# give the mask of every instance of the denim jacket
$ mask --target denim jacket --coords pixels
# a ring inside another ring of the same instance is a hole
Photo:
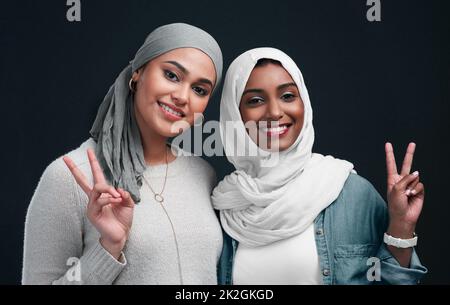
[[[383,243],[383,235],[387,228],[389,219],[386,203],[376,190],[367,180],[356,174],[350,174],[341,192],[336,200],[318,215],[314,222],[315,237],[323,283],[328,285],[333,284],[417,284],[423,275],[427,273],[427,269],[421,264],[415,250],[413,252],[409,268],[402,268]],[[232,284],[232,274],[234,257],[239,243],[224,232],[223,249],[218,266],[218,284]]]

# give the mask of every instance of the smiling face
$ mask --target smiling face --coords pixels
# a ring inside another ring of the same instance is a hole
[[[282,66],[278,61],[267,59],[261,59],[257,64],[250,75],[240,102],[240,111],[242,119],[252,140],[261,148],[267,150],[276,150],[283,151],[290,147],[297,139],[301,131],[304,120],[304,106],[297,86],[288,72]]]
[[[136,92],[134,98],[136,119],[143,137],[153,134],[165,137],[173,137],[179,133],[179,129],[173,126],[192,126],[194,122],[194,113],[203,113],[210,97],[216,81],[216,74],[214,64],[208,55],[195,48],[178,48],[163,54],[153,59],[143,67],[133,74],[133,79],[136,83],[135,88]]]

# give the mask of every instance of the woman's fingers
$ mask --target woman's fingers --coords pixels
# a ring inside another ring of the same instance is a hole
[[[92,174],[93,174],[94,184],[101,183],[105,183],[106,181],[104,177],[103,172],[100,166],[93,150],[91,149],[87,149],[88,158],[90,163]]]
[[[424,186],[423,184],[419,182],[414,188],[414,189],[411,190],[411,195],[415,196],[418,195],[423,194],[424,192]]]
[[[101,197],[102,195],[102,193],[106,193],[110,195],[115,198],[120,198],[121,196],[116,190],[115,188],[105,183],[99,183],[95,184],[92,190],[94,199],[95,200]]]
[[[117,191],[120,195],[119,197],[115,197],[110,194],[105,192],[100,195],[97,199],[90,201],[92,202],[88,213],[95,217],[101,213],[104,206],[111,204],[120,204],[127,207],[134,207],[134,202],[131,197],[129,193],[121,189],[117,189]],[[108,186],[104,187],[104,185],[100,185],[93,188],[97,191],[102,190],[106,191],[107,190],[111,191]]]
[[[64,156],[63,159],[66,165],[69,169],[74,177],[77,183],[83,190],[88,196],[91,192],[91,188],[87,179],[82,172],[78,168],[72,160],[68,156]]]
[[[411,174],[404,176],[399,182],[395,184],[394,189],[398,191],[405,192],[407,187],[419,176],[419,173],[420,172],[416,171]]]
[[[117,189],[123,199],[122,203],[124,206],[133,207],[134,207],[134,201],[129,193],[119,188]]]
[[[106,205],[111,204],[119,203],[123,200],[120,196],[119,198],[110,197],[108,198],[98,198],[96,201],[96,205],[98,205],[102,207]]]
[[[111,204],[119,204],[122,200],[122,198],[106,197],[101,197],[96,200],[92,201],[92,203],[90,207],[89,213],[93,213],[91,215],[95,217],[101,213],[104,206]]]
[[[386,162],[387,174],[388,176],[393,175],[397,175],[397,170],[395,158],[392,145],[392,144],[388,142],[385,144]]]
[[[408,185],[407,184],[407,188],[405,192],[405,194],[408,196],[413,195],[415,194],[411,191],[414,190],[416,186],[420,181],[419,176],[415,176],[417,177]]]
[[[415,152],[416,144],[414,143],[409,143],[403,162],[402,167],[401,174],[399,175],[405,176],[409,174],[410,174],[412,164],[413,160],[414,152]]]

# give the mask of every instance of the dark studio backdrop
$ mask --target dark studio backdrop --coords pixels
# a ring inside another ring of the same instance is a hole
[[[261,46],[272,46],[283,50],[295,60],[302,71],[311,96],[316,137],[314,151],[352,161],[358,173],[369,180],[386,199],[386,180],[384,142],[393,142],[399,168],[409,141],[416,141],[417,147],[412,170],[419,170],[426,189],[425,205],[417,227],[419,237],[418,253],[430,272],[422,281],[427,284],[450,283],[450,230],[448,226],[450,213],[449,190],[449,81],[450,35],[449,6],[446,1],[431,1],[381,0],[381,22],[368,22],[366,0],[316,1],[289,1],[285,0],[259,1],[105,1],[81,0],[81,22],[68,22],[66,0],[52,1],[2,1],[0,12],[0,88],[2,141],[0,150],[2,155],[0,237],[0,284],[19,284],[21,277],[24,221],[28,205],[41,175],[48,164],[59,156],[79,146],[87,137],[99,104],[118,74],[132,58],[148,33],[160,25],[175,22],[185,22],[201,27],[213,35],[222,47],[225,69],[242,51]],[[224,157],[206,158],[215,167],[219,179],[233,170]],[[205,114],[206,120],[218,120],[220,89],[209,104]]]

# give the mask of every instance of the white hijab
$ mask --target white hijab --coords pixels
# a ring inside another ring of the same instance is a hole
[[[301,72],[293,60],[282,51],[272,48],[257,48],[245,52],[234,60],[227,71],[222,94],[220,109],[220,117],[221,137],[228,160],[235,166],[236,170],[222,180],[214,190],[212,198],[214,208],[220,210],[220,217],[223,228],[232,238],[248,246],[260,246],[269,244],[301,233],[310,226],[317,216],[337,198],[354,165],[346,161],[311,152],[314,141],[313,114],[308,93]],[[239,104],[248,79],[257,61],[263,58],[278,60],[297,84],[304,107],[304,124],[299,136],[293,145],[285,151],[275,153],[262,150],[252,141],[247,133],[239,111]],[[225,127],[229,121],[234,122],[234,130]],[[245,153],[237,156],[235,150],[236,147]]]

